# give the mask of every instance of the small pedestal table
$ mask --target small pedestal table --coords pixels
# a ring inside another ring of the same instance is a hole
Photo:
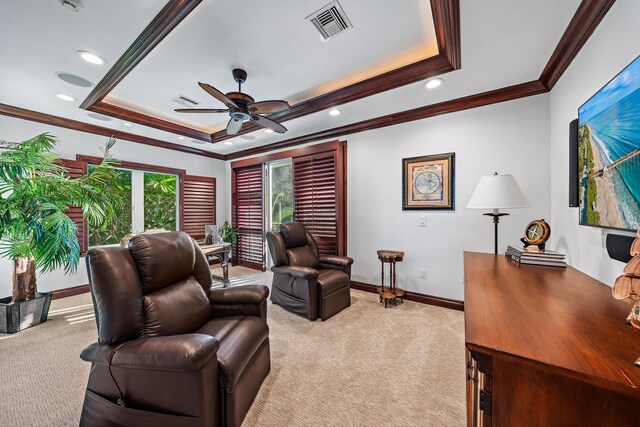
[[[393,301],[394,307],[396,304],[396,298],[400,298],[401,302],[403,302],[404,290],[396,287],[396,269],[395,271],[396,262],[402,262],[405,252],[384,250],[378,250],[377,253],[378,257],[381,262],[381,286],[376,287],[380,298],[380,303],[384,301],[386,309],[389,301]],[[389,286],[385,288],[384,279],[384,270],[385,263],[389,263]]]

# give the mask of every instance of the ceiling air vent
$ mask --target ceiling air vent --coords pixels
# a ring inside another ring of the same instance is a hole
[[[170,100],[174,102],[187,107],[193,107],[199,105],[200,103],[187,97],[183,95],[177,95]]]
[[[353,27],[337,0],[332,2],[305,18],[311,22],[319,33],[322,41],[325,41],[333,37],[347,29]]]

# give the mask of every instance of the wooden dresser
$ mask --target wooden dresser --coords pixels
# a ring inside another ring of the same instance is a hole
[[[467,426],[519,427],[570,426],[640,426],[640,369],[633,364],[640,353],[640,334],[634,332],[624,323],[632,305],[613,299],[610,287],[572,268],[561,268],[519,265],[500,255],[464,252],[465,287],[465,337],[467,352]]]

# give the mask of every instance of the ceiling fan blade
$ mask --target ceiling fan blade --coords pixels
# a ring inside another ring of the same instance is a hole
[[[205,83],[198,82],[199,86],[212,96],[220,101],[225,104],[228,108],[238,107],[236,103],[230,99],[226,97],[227,96],[215,88]]]
[[[181,113],[225,113],[229,111],[228,109],[175,109],[174,111]]]
[[[281,100],[267,100],[253,103],[248,105],[247,107],[251,112],[259,114],[269,114],[279,112],[291,108],[287,101]]]
[[[272,120],[262,116],[256,115],[252,115],[251,119],[257,124],[264,128],[270,129],[278,133],[282,134],[286,132],[287,128],[280,124]]]
[[[239,119],[233,118],[231,118],[228,123],[227,126],[226,131],[227,135],[234,135],[238,133],[241,128],[243,124],[243,121]]]

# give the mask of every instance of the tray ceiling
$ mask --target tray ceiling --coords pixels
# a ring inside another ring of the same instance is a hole
[[[210,133],[226,127],[227,114],[177,114],[172,109],[184,107],[170,100],[178,94],[200,102],[199,108],[220,108],[224,106],[196,86],[198,81],[206,82],[224,92],[238,90],[231,74],[232,68],[244,68],[248,73],[248,79],[242,89],[257,100],[286,99],[291,105],[365,79],[435,55],[438,51],[429,0],[379,0],[374,2],[362,0],[340,0],[341,5],[354,27],[324,42],[306,17],[328,2],[324,0],[282,0],[277,3],[256,0],[243,2],[241,9],[235,0],[204,1],[132,71],[109,94],[105,102],[199,129]]]

